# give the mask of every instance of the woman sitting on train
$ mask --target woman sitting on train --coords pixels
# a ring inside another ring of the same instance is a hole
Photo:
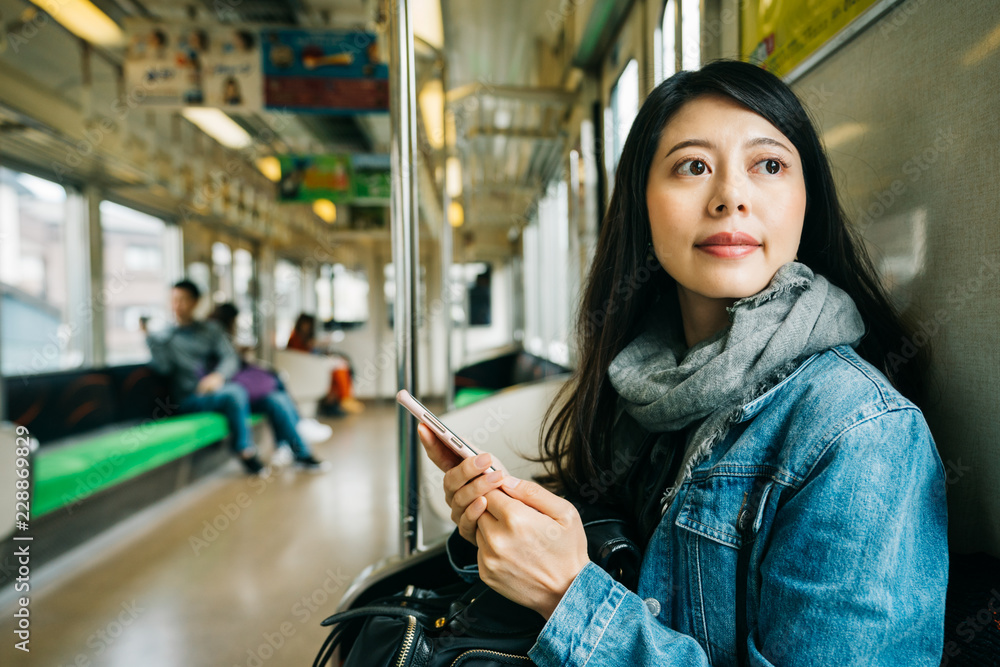
[[[337,416],[344,413],[357,414],[364,411],[364,405],[354,397],[352,376],[348,360],[341,355],[330,353],[317,346],[315,331],[316,318],[312,315],[301,313],[296,321],[286,346],[288,350],[325,354],[338,362],[331,374],[331,381],[329,391],[322,401],[320,407],[321,414]]]
[[[255,377],[262,377],[262,372],[272,376],[278,390],[283,394],[295,417],[296,430],[306,443],[313,444],[327,441],[332,435],[333,431],[331,427],[311,418],[301,418],[283,382],[275,370],[267,365],[261,360],[255,357],[255,346],[240,344],[237,338],[237,320],[240,312],[233,302],[226,302],[217,305],[209,315],[208,319],[217,322],[227,337],[240,358],[241,368],[235,377],[239,379],[242,375],[250,378],[251,383]],[[270,461],[272,465],[285,466],[295,459],[289,443],[279,440]]]
[[[941,659],[948,564],[944,470],[922,413],[911,400],[921,396],[920,364],[897,354],[909,331],[887,297],[857,236],[842,213],[824,151],[804,109],[789,88],[774,75],[748,64],[724,61],[666,79],[648,96],[632,126],[619,165],[578,321],[579,366],[546,419],[542,458],[551,473],[542,483],[483,473],[489,455],[460,462],[422,425],[419,436],[433,461],[446,471],[444,489],[458,527],[447,547],[459,573],[477,573],[490,587],[548,619],[529,655],[535,664],[599,667],[614,665],[938,665]],[[636,595],[588,559],[587,543],[576,506],[562,496],[611,503],[631,514],[646,545]]]

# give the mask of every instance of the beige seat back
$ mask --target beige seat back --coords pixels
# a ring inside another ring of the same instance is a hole
[[[545,412],[568,376],[562,375],[545,380],[515,386],[440,416],[446,425],[479,451],[489,452],[498,458],[513,476],[528,478],[545,471],[542,465],[524,459],[523,454],[536,455],[538,450],[538,435]],[[421,461],[421,513],[425,544],[455,529],[443,493],[443,473],[424,456]]]

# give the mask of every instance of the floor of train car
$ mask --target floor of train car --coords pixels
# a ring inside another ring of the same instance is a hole
[[[15,599],[9,588],[0,594],[0,663],[56,667],[76,665],[167,667],[214,667],[310,664],[327,632],[318,623],[332,612],[355,576],[367,565],[398,550],[396,411],[394,404],[371,404],[363,414],[325,421],[335,429],[331,439],[314,447],[318,456],[333,462],[333,470],[319,475],[283,470],[263,482],[244,476],[234,460],[207,478],[139,514],[75,551],[32,574],[30,657],[13,648]]]

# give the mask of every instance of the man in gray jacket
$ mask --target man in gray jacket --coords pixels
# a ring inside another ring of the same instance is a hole
[[[249,474],[267,474],[267,469],[258,456],[250,436],[249,421],[251,405],[246,389],[231,380],[240,368],[241,362],[225,333],[215,322],[194,320],[194,312],[200,298],[200,289],[190,280],[183,280],[172,286],[171,305],[177,324],[158,334],[147,333],[147,343],[151,351],[152,364],[157,371],[170,376],[172,394],[178,398],[181,412],[212,411],[222,413],[227,419],[233,439],[233,446]],[[330,464],[316,460],[295,428],[299,417],[287,392],[277,389],[254,403],[252,407],[267,414],[274,430],[276,441],[289,443],[298,466],[311,471],[324,471]],[[146,331],[145,322],[140,322],[141,328]]]

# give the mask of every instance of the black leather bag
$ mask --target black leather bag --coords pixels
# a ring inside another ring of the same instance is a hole
[[[532,665],[527,656],[544,624],[544,619],[536,612],[506,599],[480,581],[471,584],[462,582],[432,591],[409,585],[402,593],[375,600],[361,607],[336,614],[323,621],[323,625],[333,627],[312,665],[316,667],[327,665],[339,645],[347,638],[354,639],[343,667],[483,667]],[[610,507],[576,503],[587,534],[589,558],[631,590],[636,589],[642,555],[629,521]]]

